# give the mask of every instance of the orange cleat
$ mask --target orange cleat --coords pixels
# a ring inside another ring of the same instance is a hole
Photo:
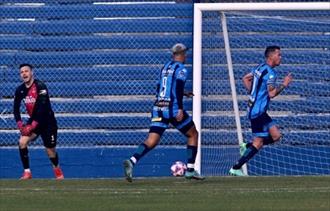
[[[64,177],[62,170],[61,171],[60,167],[56,167],[52,170],[54,170],[55,179],[57,180],[61,180],[65,178]]]
[[[20,180],[27,180],[32,179],[32,173],[29,171],[24,171],[22,177],[21,176]]]

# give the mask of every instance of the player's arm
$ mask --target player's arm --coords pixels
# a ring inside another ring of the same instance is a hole
[[[183,67],[180,71],[179,69],[177,74],[176,81],[176,94],[178,106],[179,109],[176,118],[177,121],[181,121],[182,120],[184,115],[183,110],[183,102],[184,90],[185,84],[187,77],[187,70],[184,68]]]
[[[20,94],[20,90],[18,87],[15,92],[14,101],[13,109],[14,117],[18,128],[20,131],[23,127],[23,123],[21,117],[20,111],[21,99],[22,101]]]
[[[160,89],[160,84],[161,83],[157,82],[156,87],[156,95],[158,96]]]
[[[269,83],[268,86],[268,94],[270,98],[273,98],[280,94],[291,82],[292,80],[292,76],[290,72],[284,79],[283,83],[277,86],[276,87],[275,83]]]
[[[160,91],[161,82],[162,76],[162,71],[165,67],[167,65],[165,65],[161,68],[161,72],[160,70],[159,74],[156,86],[156,96],[158,96]]]
[[[39,82],[38,85],[38,96],[36,102],[36,104],[31,117],[32,121],[31,125],[34,127],[33,129],[41,122],[48,110],[49,109],[48,106],[49,99],[48,90],[45,84]]]
[[[177,99],[178,105],[178,112],[176,116],[176,120],[179,122],[182,121],[183,117],[184,117],[183,108],[183,104],[184,88],[185,82],[181,80],[178,79],[177,81],[176,92]]]
[[[183,109],[183,101],[184,91],[185,81],[178,79],[177,78],[176,85],[176,93],[178,105],[179,109]]]
[[[185,95],[184,92],[185,83],[187,78],[187,71],[184,67],[178,70],[177,69],[176,86],[176,96],[178,104],[179,109],[183,109],[183,96]]]
[[[243,80],[243,82],[244,86],[249,93],[251,92],[253,79],[253,73],[251,72],[249,73],[248,73],[245,75],[244,76],[242,80]]]

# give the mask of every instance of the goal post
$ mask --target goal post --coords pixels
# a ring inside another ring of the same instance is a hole
[[[237,89],[235,79],[235,72],[233,65],[230,44],[230,37],[228,36],[228,32],[225,12],[229,11],[231,12],[264,11],[319,11],[330,10],[330,3],[326,2],[314,2],[310,3],[302,2],[295,2],[287,3],[194,3],[194,10],[193,51],[193,92],[195,95],[193,99],[193,117],[196,127],[199,132],[199,138],[198,151],[196,159],[196,168],[200,173],[202,170],[202,146],[203,148],[202,112],[203,72],[202,73],[203,65],[203,53],[202,49],[203,37],[203,16],[204,12],[213,11],[213,12],[218,11],[221,15],[221,22],[219,19],[219,29],[222,25],[222,30],[224,45],[224,51],[226,56],[227,68],[231,92],[233,111],[235,117],[237,138],[237,143],[242,143],[243,141],[242,129],[240,119],[240,114],[242,111],[239,107],[238,97],[236,91]],[[246,167],[242,169],[247,173]],[[326,123],[328,123],[329,119],[325,119]],[[328,128],[324,129],[328,131]]]

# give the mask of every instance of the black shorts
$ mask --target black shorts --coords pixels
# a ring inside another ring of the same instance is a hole
[[[269,130],[272,126],[276,125],[275,124],[271,118],[267,113],[265,113],[260,116],[254,119],[251,119],[251,124],[252,132],[255,137],[268,137],[269,135]]]
[[[43,141],[43,145],[47,148],[52,148],[56,147],[57,141],[57,131],[58,129],[56,121],[51,121],[53,122],[43,125],[41,124],[37,126],[37,128],[32,132],[34,133],[38,136],[40,135]]]
[[[195,126],[195,125],[192,119],[186,111],[184,111],[184,115],[182,121],[178,122],[175,117],[170,118],[170,119],[163,118],[159,118],[159,120],[155,121],[154,119],[152,122],[149,131],[150,134],[151,132],[159,134],[161,136],[168,127],[169,123],[171,124],[183,134],[186,135],[186,134],[191,128]]]

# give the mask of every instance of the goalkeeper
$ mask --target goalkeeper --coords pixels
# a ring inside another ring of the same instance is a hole
[[[244,143],[240,145],[240,149],[241,157],[234,166],[230,169],[229,174],[235,176],[245,176],[241,169],[242,166],[250,159],[265,145],[280,141],[281,135],[279,129],[268,115],[267,112],[270,100],[280,94],[292,81],[292,77],[290,73],[285,77],[283,83],[280,85],[276,85],[277,74],[273,68],[280,65],[281,61],[281,51],[279,46],[268,46],[265,51],[266,62],[261,64],[252,71],[243,77],[243,84],[250,94],[248,104],[248,118],[250,119],[252,131],[254,138],[252,143]]]
[[[129,159],[124,161],[124,171],[126,178],[129,182],[132,182],[133,167],[138,161],[158,144],[163,133],[168,127],[170,123],[183,134],[187,137],[187,170],[184,178],[200,180],[205,179],[199,173],[195,171],[194,166],[197,151],[198,137],[198,133],[192,120],[188,113],[183,108],[183,104],[184,88],[187,77],[187,71],[184,65],[186,58],[186,53],[187,49],[185,45],[178,43],[171,48],[172,56],[172,60],[166,63],[160,71],[156,94],[156,98],[151,115],[151,123],[148,138],[141,144],[139,146],[135,153]],[[191,92],[188,96],[192,96]]]
[[[23,175],[20,179],[24,180],[31,179],[32,175],[29,164],[28,147],[27,149],[28,143],[36,139],[40,135],[41,135],[46,151],[53,166],[54,173],[56,179],[64,179],[63,173],[59,166],[59,162],[58,155],[55,149],[57,140],[57,123],[53,112],[51,106],[47,88],[44,83],[34,78],[31,64],[21,64],[19,68],[20,70],[20,76],[23,82],[20,86],[17,87],[14,100],[14,114],[17,126],[21,134],[19,141],[19,151],[24,170]],[[20,113],[20,106],[22,99],[25,104],[26,110],[30,118],[28,120],[26,124],[23,123]]]

